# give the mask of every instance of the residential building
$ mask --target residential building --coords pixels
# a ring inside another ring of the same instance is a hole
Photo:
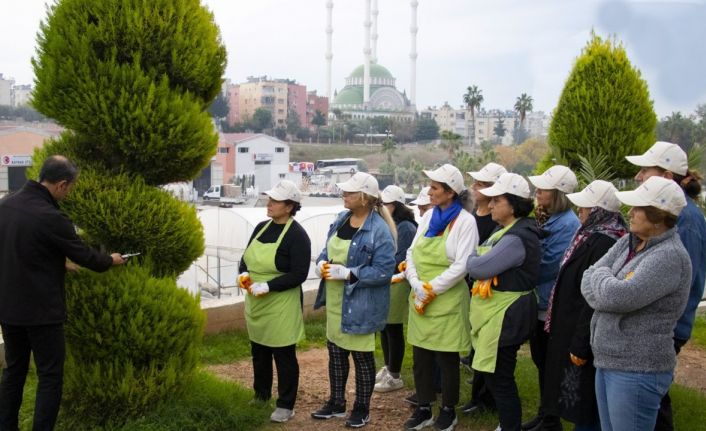
[[[12,89],[15,81],[11,78],[5,78],[1,72],[0,75],[0,105],[13,106],[13,100]]]
[[[229,84],[227,88],[226,94],[229,106],[229,112],[227,117],[227,121],[231,126],[237,123],[241,122],[239,99],[240,86],[236,84]]]
[[[31,85],[15,85],[13,88],[13,106],[17,107],[29,105],[32,89]]]

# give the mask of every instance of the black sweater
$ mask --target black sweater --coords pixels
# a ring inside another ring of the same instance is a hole
[[[268,284],[270,291],[283,291],[300,286],[306,279],[308,274],[311,256],[311,242],[306,232],[297,221],[293,220],[291,225],[277,249],[275,256],[275,267],[283,274],[269,281]],[[286,224],[276,224],[273,221],[257,240],[266,244],[276,243]],[[255,228],[248,242],[248,246],[257,234],[270,220],[266,220],[258,224]],[[240,260],[239,273],[248,271],[246,262],[244,258]]]
[[[60,211],[57,203],[45,187],[34,181],[28,181],[21,190],[0,200],[0,323],[23,326],[58,324],[66,321],[66,311],[64,285],[65,265],[67,257],[81,266],[97,271],[107,271],[112,264],[112,258],[89,247],[79,238],[71,221]]]

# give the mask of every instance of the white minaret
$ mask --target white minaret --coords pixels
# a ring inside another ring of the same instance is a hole
[[[372,0],[372,37],[371,35],[372,43],[372,49],[371,56],[372,54],[371,61],[376,64],[378,59],[377,56],[377,47],[378,35],[377,24],[379,12],[378,7],[378,0]]]
[[[371,52],[371,0],[365,0],[365,12],[364,27],[365,31],[364,48],[364,83],[363,81],[364,89],[364,104],[369,103],[370,93],[370,74]]]
[[[414,107],[416,103],[416,61],[417,57],[416,42],[416,38],[418,30],[417,23],[417,14],[418,0],[411,0],[410,4],[411,6],[411,23],[410,30],[411,40],[410,63],[411,70],[410,73],[410,102]]]
[[[327,23],[325,31],[327,37],[325,58],[326,58],[327,67],[326,72],[326,96],[331,104],[331,87],[332,65],[332,60],[333,56],[332,51],[332,35],[333,31],[332,22],[332,16],[333,2],[332,0],[328,0],[326,4],[327,12]]]

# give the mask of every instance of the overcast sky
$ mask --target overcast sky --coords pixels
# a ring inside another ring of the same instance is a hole
[[[476,85],[483,91],[485,108],[511,109],[517,96],[524,92],[533,96],[535,110],[551,111],[555,105],[574,61],[589,38],[592,28],[601,35],[615,34],[626,46],[630,59],[647,81],[660,118],[674,111],[693,112],[697,104],[706,103],[706,0],[645,1],[641,0],[599,1],[585,0],[419,0],[418,15],[417,105],[419,109],[448,102],[458,107],[467,86]],[[320,93],[325,94],[325,0],[202,0],[214,13],[228,51],[226,77],[237,83],[252,75],[295,79]],[[39,22],[45,15],[45,0],[0,0],[0,73],[15,78],[17,84],[31,83],[33,77],[30,60],[33,54]],[[410,11],[409,0],[379,0],[378,59],[397,79],[397,88],[410,92]],[[351,70],[362,63],[364,0],[335,0],[333,12],[333,64],[332,87],[340,90]]]

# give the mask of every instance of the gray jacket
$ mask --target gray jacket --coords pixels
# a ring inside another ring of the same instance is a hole
[[[636,245],[636,239],[632,234],[622,237],[599,261],[584,272],[582,280],[581,290],[587,302],[595,311],[591,321],[591,342],[595,367],[633,372],[671,372],[676,364],[673,336],[675,324],[683,311],[688,297],[691,278],[691,265],[689,257],[677,233],[676,227],[659,236],[649,239],[644,249],[639,252],[626,264],[627,253]]]

